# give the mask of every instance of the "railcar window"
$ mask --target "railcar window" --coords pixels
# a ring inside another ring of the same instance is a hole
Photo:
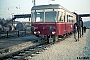
[[[44,20],[44,12],[37,12],[35,16],[36,16],[36,22],[43,22]]]
[[[55,22],[56,20],[56,12],[52,11],[54,12],[45,12],[45,22]]]
[[[65,13],[65,22],[67,22],[67,15]]]
[[[58,21],[61,21],[61,13],[62,12],[58,11]]]
[[[44,12],[33,12],[32,15],[32,22],[43,22],[44,20]]]
[[[62,22],[63,20],[63,12],[59,12],[58,18],[59,20],[57,21]]]
[[[73,22],[73,16],[69,15],[68,16],[68,20],[69,22]]]
[[[67,16],[67,23],[68,21],[68,14]]]
[[[64,23],[65,21],[65,14],[64,16]]]
[[[32,13],[32,21],[35,22],[56,22],[57,18],[56,17],[57,12],[55,11],[52,10],[54,9],[48,9],[50,10],[47,9],[45,10],[37,10]]]

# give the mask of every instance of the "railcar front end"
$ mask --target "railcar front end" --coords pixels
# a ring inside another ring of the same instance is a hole
[[[73,24],[75,23],[75,19],[76,19],[75,15],[69,11],[65,9],[60,5],[56,4],[52,5],[46,5],[36,6],[32,7],[31,12],[31,23],[32,21],[31,26],[31,30],[32,34],[33,34],[39,37],[39,36],[43,36],[43,39],[45,39],[49,41],[49,43],[53,41],[57,41],[59,37],[60,37],[73,31]]]

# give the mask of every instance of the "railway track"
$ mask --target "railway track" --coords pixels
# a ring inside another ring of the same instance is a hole
[[[40,51],[45,50],[46,50],[46,48],[53,44],[54,44],[54,43],[54,42],[49,44],[45,42],[41,43],[40,45],[40,43],[36,43],[35,45],[27,47],[23,49],[21,49],[17,51],[12,52],[5,54],[4,54],[0,56],[0,60],[21,60],[25,59],[25,57],[31,56],[32,58],[33,54],[38,54]],[[56,43],[60,41],[65,39],[66,37],[67,39],[67,36],[61,39],[56,42],[55,43]]]
[[[35,44],[34,45],[23,48],[19,49],[20,50],[13,51],[6,53],[2,53],[0,56],[0,60],[8,60],[6,59],[10,60],[11,58],[11,60],[16,58],[14,58],[17,54],[17,57],[20,53],[24,52],[22,53],[26,52],[26,51],[36,47],[37,46],[41,44],[37,43]]]

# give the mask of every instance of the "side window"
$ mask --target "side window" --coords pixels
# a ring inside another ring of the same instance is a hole
[[[59,22],[62,22],[63,20],[63,12],[59,12],[58,19]]]
[[[64,16],[64,19],[63,19],[65,23],[65,14]]]
[[[73,16],[69,15],[68,16],[68,22],[70,22],[74,23],[74,19]]]
[[[58,16],[57,14],[58,18],[57,17],[59,23],[60,19],[61,13],[62,12],[58,11]]]
[[[73,15],[72,19],[72,23],[74,23],[75,22],[74,17]]]
[[[67,17],[67,22],[69,22],[68,19],[68,14]]]
[[[70,22],[70,15],[68,15],[68,22]]]
[[[71,15],[68,15],[68,22],[72,22],[72,18]]]
[[[64,19],[63,17],[64,22],[67,22],[66,17],[67,19],[66,12],[64,9],[63,15]]]

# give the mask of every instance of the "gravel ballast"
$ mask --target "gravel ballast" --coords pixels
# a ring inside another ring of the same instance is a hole
[[[33,35],[29,35],[31,36],[17,37],[19,38],[6,39],[0,39],[0,50],[5,49],[9,47],[11,47],[19,44],[21,47],[20,43],[21,44],[28,42],[31,42],[39,39],[35,36]]]
[[[31,58],[28,58],[31,56],[27,57],[29,60],[76,60],[81,59],[82,60],[86,60],[86,59],[82,58],[87,56],[88,57],[89,57],[87,60],[89,60],[90,60],[90,59],[90,55],[87,54],[90,54],[90,53],[87,52],[90,52],[90,43],[88,46],[88,42],[90,42],[90,37],[89,38],[88,35],[90,36],[90,32],[89,35],[87,30],[87,32],[83,34],[85,35],[79,39],[81,40],[76,42],[75,41],[73,34],[71,37],[67,38],[66,39],[55,44],[47,48],[49,49],[46,50],[42,53],[35,56]],[[89,39],[86,39],[87,38]]]

